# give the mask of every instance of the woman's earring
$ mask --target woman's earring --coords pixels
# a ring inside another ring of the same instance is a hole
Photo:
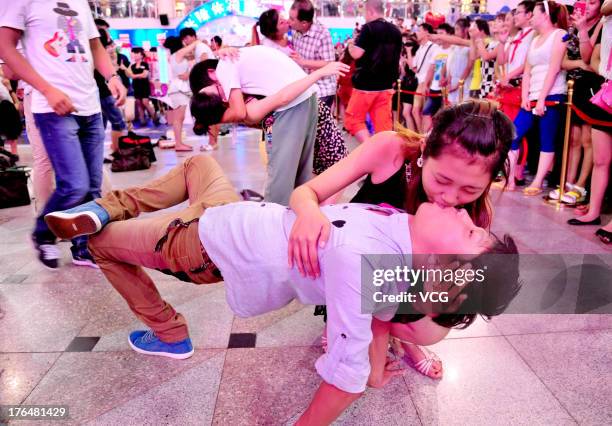
[[[417,160],[416,163],[419,168],[422,168],[424,163],[424,162],[423,158],[422,153]]]

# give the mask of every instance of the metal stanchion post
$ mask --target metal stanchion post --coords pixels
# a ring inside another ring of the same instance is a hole
[[[464,94],[464,86],[465,82],[462,78],[458,83],[459,84],[458,89],[459,90],[458,99],[459,103],[463,102]]]
[[[567,166],[569,154],[571,119],[574,81],[570,79],[567,83],[568,91],[567,107],[565,127],[564,142],[562,156],[562,161],[560,179],[559,201],[557,202],[560,204],[565,192],[565,187],[567,176]]]
[[[447,87],[443,87],[441,92],[442,96],[442,103],[443,107],[447,106],[448,104],[448,91]]]
[[[394,131],[399,129],[401,112],[401,79],[398,78],[397,81],[397,113],[396,117],[397,117],[394,127]]]

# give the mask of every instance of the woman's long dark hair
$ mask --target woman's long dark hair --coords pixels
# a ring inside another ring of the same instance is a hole
[[[556,27],[560,29],[567,30],[569,26],[569,15],[566,6],[562,4],[557,3],[554,1],[547,1],[548,5],[549,15],[551,21]],[[546,9],[542,1],[537,2],[535,7],[539,8],[541,12],[546,13]]]
[[[180,50],[183,46],[181,41],[179,37],[169,36],[165,41],[163,45],[163,47],[169,50],[171,54],[173,54]]]
[[[491,182],[500,172],[504,177],[508,176],[507,156],[514,136],[514,127],[512,121],[489,101],[481,100],[471,100],[441,110],[434,116],[432,129],[425,142],[423,158],[436,158],[450,148],[457,148],[469,155],[484,159],[489,169]],[[412,176],[406,187],[405,208],[408,213],[414,214],[420,205],[429,200],[422,184],[422,171],[416,162],[421,153],[420,148],[420,137],[411,131],[404,130],[399,132],[407,140],[405,157],[409,160]],[[487,228],[491,225],[492,210],[488,196],[490,188],[490,183],[480,197],[471,203],[463,206],[477,226]]]
[[[221,122],[223,116],[229,105],[218,95],[205,94],[199,92],[204,88],[212,85],[216,83],[209,75],[209,70],[215,70],[219,60],[209,59],[196,64],[192,69],[189,76],[189,80],[192,96],[190,107],[191,114],[195,120],[193,130],[196,135],[201,135],[207,132],[210,126]]]
[[[276,9],[270,9],[265,11],[260,15],[258,23],[261,33],[266,37],[272,40],[276,40],[278,37],[278,24],[279,14]]]

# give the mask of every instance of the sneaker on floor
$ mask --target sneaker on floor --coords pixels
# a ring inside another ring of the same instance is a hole
[[[52,270],[56,270],[59,266],[59,256],[60,258],[59,250],[56,243],[53,241],[47,241],[39,240],[33,236],[32,238],[34,246],[38,253],[38,257],[42,264],[48,269]]]
[[[58,238],[65,239],[71,239],[83,235],[88,235],[98,232],[110,219],[107,211],[95,202],[91,201],[70,209],[64,211],[54,212],[45,215],[45,221],[51,230]]]
[[[79,266],[85,266],[97,269],[99,269],[99,267],[96,263],[86,246],[79,247],[71,246],[72,258],[72,264]]]
[[[185,339],[181,341],[172,343],[165,343],[158,338],[152,330],[138,330],[132,332],[129,336],[129,343],[133,350],[139,353],[150,355],[169,357],[175,359],[185,359],[190,357],[193,355],[194,351],[190,338]]]

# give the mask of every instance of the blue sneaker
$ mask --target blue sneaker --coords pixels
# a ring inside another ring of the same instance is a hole
[[[74,244],[71,248],[72,258],[72,264],[79,266],[85,266],[90,267],[96,269],[100,269],[87,247],[87,245],[79,246],[74,246]]]
[[[166,343],[162,341],[156,336],[152,330],[138,330],[131,333],[128,340],[130,345],[136,352],[144,354],[169,357],[175,359],[186,359],[192,356],[194,351],[190,338],[185,339],[181,341],[172,343]]]
[[[51,230],[58,238],[65,239],[72,239],[79,236],[92,234],[100,231],[102,227],[108,223],[110,219],[108,212],[93,200],[70,209],[63,211],[53,212],[45,215],[45,221]]]

